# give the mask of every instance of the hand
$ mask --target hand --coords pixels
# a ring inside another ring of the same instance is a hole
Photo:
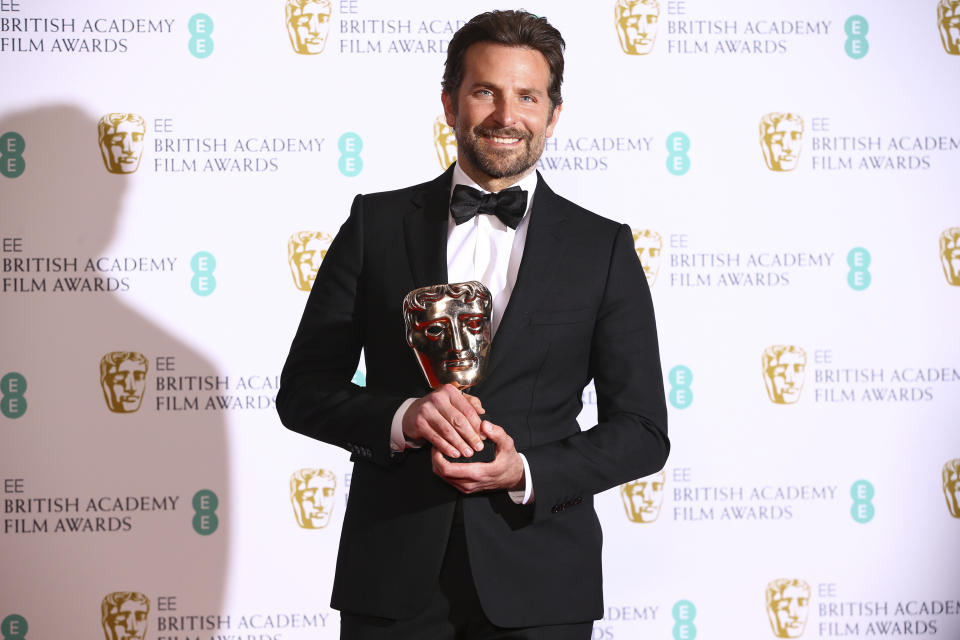
[[[466,464],[452,463],[446,460],[436,447],[432,453],[433,469],[435,474],[463,493],[468,494],[484,491],[500,489],[511,490],[521,490],[524,486],[524,469],[523,462],[514,445],[513,439],[499,426],[485,420],[481,423],[483,432],[496,447],[496,458],[487,464],[478,462]]]
[[[452,458],[461,456],[471,457],[475,450],[482,450],[484,436],[481,432],[481,415],[484,411],[479,399],[474,396],[463,393],[451,384],[445,384],[425,396],[414,401],[403,415],[402,422],[402,430],[405,437],[411,440],[419,440],[429,442],[436,451],[441,451]]]

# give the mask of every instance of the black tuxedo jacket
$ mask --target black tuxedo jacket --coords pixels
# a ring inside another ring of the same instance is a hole
[[[653,309],[647,283],[628,228],[591,213],[554,194],[540,176],[515,289],[493,341],[486,379],[470,391],[482,400],[487,418],[506,429],[530,464],[535,500],[531,505],[516,505],[503,490],[463,497],[462,507],[471,567],[483,609],[494,625],[514,627],[586,621],[602,617],[601,530],[593,505],[593,494],[661,469],[669,450],[663,387]],[[403,297],[414,288],[447,282],[446,245],[452,169],[430,182],[397,191],[356,196],[350,214],[323,260],[282,373],[277,406],[283,424],[301,434],[350,450],[354,464],[333,589],[332,607],[353,613],[400,619],[419,614],[435,588],[459,493],[432,473],[429,448],[390,454],[391,417],[406,398],[423,396],[430,390],[406,340],[401,308]],[[577,422],[583,388],[595,379],[599,424],[582,432]],[[363,348],[366,365],[366,388],[351,384]]]

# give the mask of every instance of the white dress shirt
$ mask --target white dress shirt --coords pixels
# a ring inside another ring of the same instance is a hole
[[[448,212],[447,257],[448,283],[478,280],[486,286],[493,298],[492,335],[494,339],[515,285],[524,249],[532,204],[538,178],[536,172],[532,172],[514,185],[527,192],[526,210],[516,229],[511,229],[493,215],[479,214],[458,226]],[[391,433],[391,449],[401,451],[413,445],[403,437],[402,417],[406,410],[416,399],[411,397],[401,405],[394,416]],[[527,504],[533,497],[532,479],[526,456],[520,454],[524,466],[525,490],[507,492],[516,504]],[[459,165],[455,165],[451,187],[451,196],[456,185],[463,184],[483,192],[488,193],[463,172]]]

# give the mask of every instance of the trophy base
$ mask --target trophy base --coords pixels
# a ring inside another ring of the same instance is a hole
[[[444,458],[450,462],[457,463],[492,462],[496,454],[496,446],[491,440],[483,440],[484,447],[481,451],[474,451],[473,456],[467,457],[461,456],[456,458],[452,458],[444,454]]]

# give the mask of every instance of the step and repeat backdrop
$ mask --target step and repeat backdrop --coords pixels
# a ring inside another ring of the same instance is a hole
[[[456,142],[441,117],[440,82],[448,39],[469,17],[497,6],[478,1],[274,0],[237,5],[211,0],[157,2],[0,0],[0,417],[2,504],[0,631],[4,640],[74,637],[98,640],[297,640],[338,638],[340,618],[327,604],[352,465],[348,453],[285,431],[274,412],[279,373],[313,279],[354,195],[428,181],[456,159]],[[531,0],[524,7],[551,19],[568,42],[564,111],[538,167],[554,190],[595,211],[631,225],[657,309],[673,451],[664,471],[600,494],[596,503],[605,531],[605,616],[594,625],[594,639],[960,637],[960,6],[957,0],[602,0]],[[589,385],[583,395],[583,427],[596,419],[595,393]]]

